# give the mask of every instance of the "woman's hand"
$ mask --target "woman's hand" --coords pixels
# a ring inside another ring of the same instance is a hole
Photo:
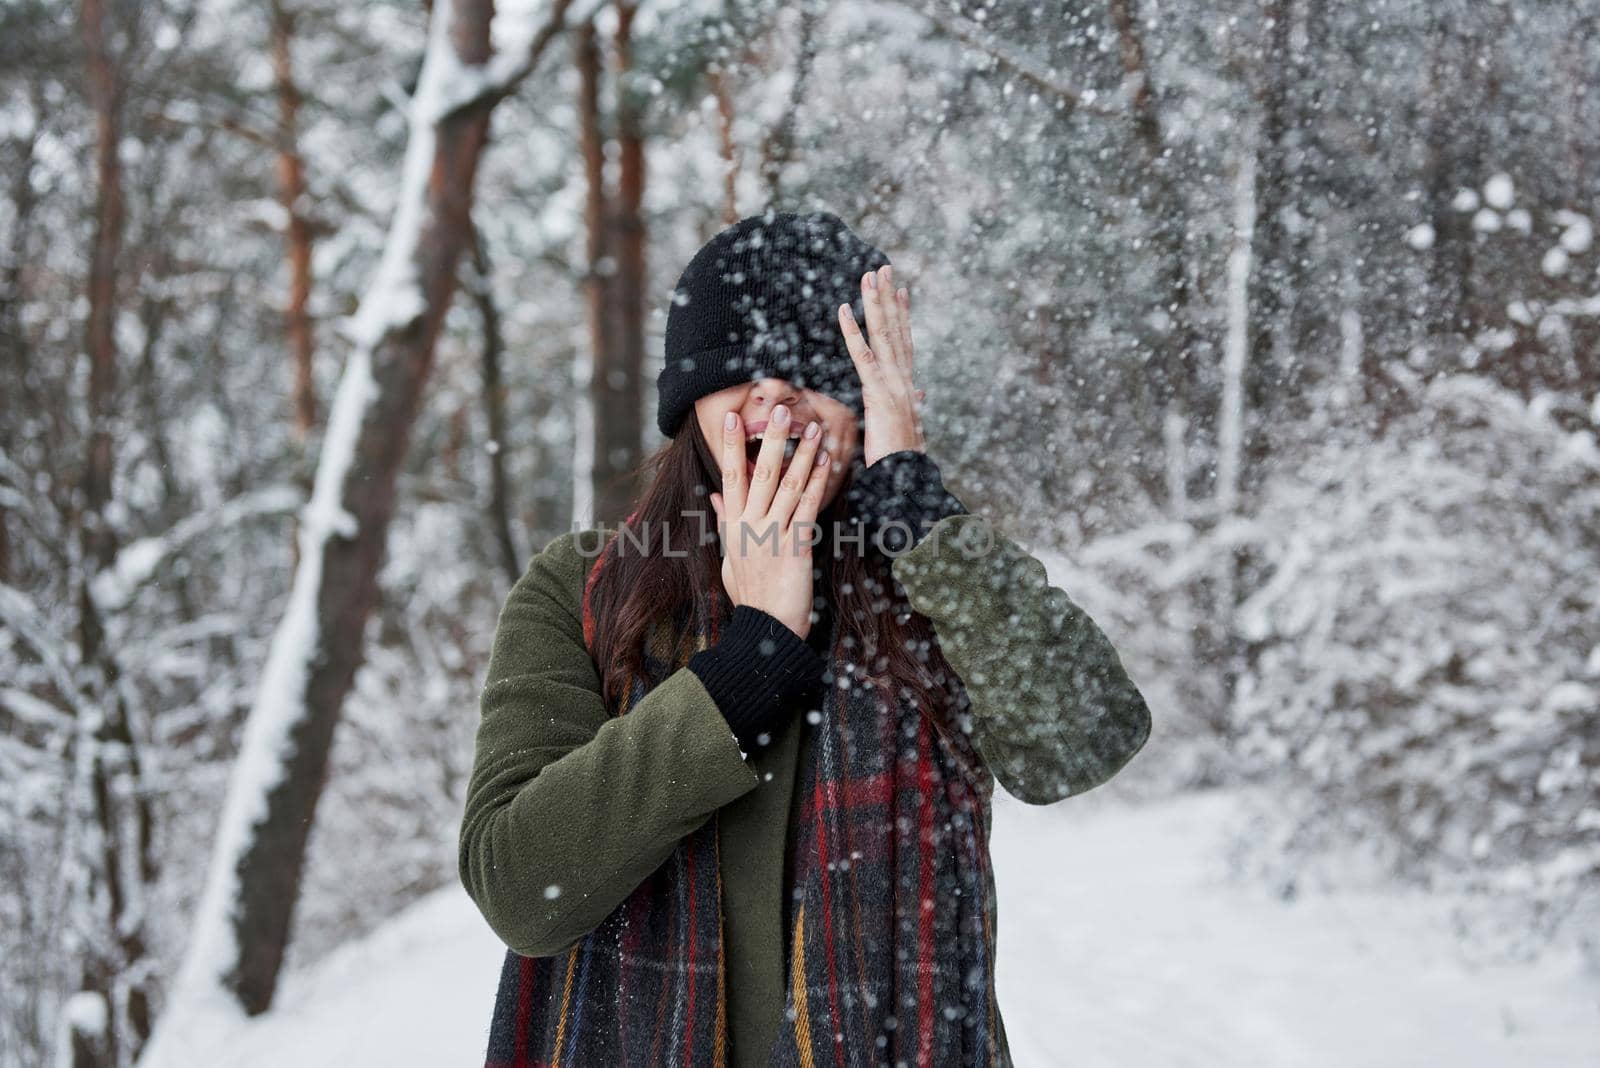
[[[812,603],[812,548],[819,532],[815,526],[830,468],[818,422],[808,424],[786,469],[781,466],[791,428],[791,414],[785,404],[773,407],[749,484],[745,484],[746,444],[742,421],[736,412],[726,414],[721,445],[722,492],[711,493],[723,549],[722,582],[733,604],[753,606],[772,615],[804,639],[810,631]]]
[[[839,305],[839,323],[862,384],[865,419],[863,439],[863,463],[869,466],[885,455],[904,450],[925,451],[920,421],[920,404],[925,392],[913,387],[913,354],[909,314],[909,292],[903,287],[897,293],[892,290],[892,266],[886,265],[862,276],[861,286],[868,333],[864,338],[848,303]]]

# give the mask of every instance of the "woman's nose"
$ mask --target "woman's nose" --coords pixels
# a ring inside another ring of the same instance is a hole
[[[780,378],[767,378],[756,381],[753,397],[758,403],[770,407],[781,403],[793,407],[801,394],[788,380]]]

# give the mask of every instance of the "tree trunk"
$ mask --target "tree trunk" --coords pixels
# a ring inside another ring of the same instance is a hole
[[[613,525],[625,517],[637,493],[636,473],[642,454],[642,372],[644,360],[643,302],[645,233],[640,211],[644,182],[643,148],[635,105],[628,100],[626,77],[630,64],[633,5],[619,3],[616,47],[618,66],[616,133],[619,169],[618,191],[612,196],[604,179],[605,139],[600,103],[601,49],[593,21],[584,23],[577,38],[576,61],[580,77],[580,144],[587,184],[585,219],[588,232],[586,290],[589,311],[592,369],[589,393],[593,413],[592,522]]]
[[[411,256],[423,303],[421,315],[412,321],[390,323],[365,358],[353,356],[336,401],[347,408],[331,419],[318,473],[317,497],[331,497],[343,514],[313,516],[301,536],[309,551],[296,576],[296,587],[305,583],[314,597],[315,634],[298,695],[304,710],[292,727],[281,781],[267,793],[267,809],[238,860],[239,912],[234,926],[239,952],[229,986],[252,1015],[269,1008],[289,935],[308,837],[323,784],[335,723],[364,653],[363,630],[377,598],[377,577],[394,508],[395,484],[433,360],[436,340],[455,288],[458,261],[470,238],[470,203],[477,165],[486,140],[490,109],[485,104],[456,112],[437,123],[423,221]],[[482,64],[488,57],[492,5],[486,0],[455,0],[448,33],[461,64]],[[363,385],[358,376],[368,376],[369,404],[358,407],[352,398]],[[355,433],[348,455],[341,456],[341,433]]]
[[[1131,103],[1135,137],[1144,159],[1146,173],[1139,178],[1138,202],[1151,232],[1152,243],[1159,253],[1163,280],[1161,310],[1169,320],[1158,343],[1149,377],[1152,412],[1151,427],[1192,426],[1189,413],[1199,363],[1205,354],[1204,339],[1195,324],[1189,279],[1187,237],[1189,222],[1184,194],[1173,176],[1174,160],[1170,158],[1158,111],[1156,88],[1144,49],[1137,0],[1111,0],[1110,15],[1117,30],[1124,73],[1132,84]],[[1185,471],[1185,485],[1177,497],[1201,496],[1210,488],[1200,484],[1189,486]],[[1152,480],[1161,473],[1153,467],[1149,469]],[[1204,469],[1193,473],[1203,482]]]
[[[633,0],[619,0],[616,45],[617,118],[616,125],[619,164],[617,193],[609,215],[616,268],[611,309],[616,321],[617,358],[608,368],[607,384],[611,395],[602,410],[614,421],[608,440],[622,468],[613,505],[621,519],[639,491],[638,469],[643,453],[643,371],[646,359],[645,316],[647,230],[641,207],[647,178],[642,120],[643,98],[632,83],[632,28],[637,5]]]
[[[722,219],[725,225],[733,225],[740,217],[737,198],[738,173],[740,164],[733,129],[735,114],[729,76],[723,67],[715,67],[708,74],[717,106],[718,120],[718,137],[723,167]]]
[[[1250,353],[1244,381],[1243,441],[1239,489],[1249,484],[1266,461],[1270,450],[1269,429],[1275,406],[1288,386],[1290,354],[1286,352],[1286,325],[1293,295],[1287,292],[1289,244],[1285,215],[1292,193],[1287,140],[1292,121],[1290,106],[1290,38],[1291,0],[1268,0],[1263,9],[1267,39],[1260,79],[1261,114],[1255,170],[1255,231],[1252,242],[1252,269],[1250,285]]]
[[[1245,469],[1246,385],[1251,354],[1250,319],[1253,242],[1258,223],[1256,197],[1260,187],[1254,169],[1259,155],[1253,145],[1241,144],[1235,186],[1233,244],[1227,263],[1227,332],[1221,368],[1222,385],[1218,415],[1218,453],[1215,507],[1200,523],[1207,534],[1241,512],[1240,478]],[[1250,587],[1243,578],[1248,562],[1242,551],[1223,547],[1195,590],[1197,625],[1192,636],[1194,662],[1213,665],[1215,693],[1202,698],[1202,716],[1226,747],[1237,736],[1231,707],[1240,672],[1240,658],[1233,630],[1239,600]]]
[[[488,460],[490,469],[490,523],[508,582],[513,584],[521,575],[524,563],[517,550],[513,532],[511,492],[505,464],[505,445],[507,434],[505,411],[505,389],[502,379],[502,358],[504,350],[500,311],[493,295],[491,270],[482,234],[474,231],[472,250],[472,267],[466,288],[478,310],[482,332],[482,373],[484,413],[490,444]]]
[[[767,204],[782,207],[782,171],[793,155],[798,116],[805,102],[808,84],[818,48],[816,37],[822,10],[817,0],[804,0],[800,3],[798,41],[796,50],[795,73],[782,117],[767,133],[762,142],[760,173],[767,188]],[[738,217],[734,216],[729,222],[736,222]]]
[[[1465,327],[1466,285],[1472,266],[1472,214],[1458,210],[1453,203],[1456,190],[1478,185],[1477,162],[1462,129],[1468,122],[1461,112],[1461,97],[1467,86],[1465,63],[1469,61],[1461,54],[1454,20],[1439,15],[1431,26],[1432,54],[1428,62],[1427,101],[1429,112],[1423,181],[1426,185],[1434,237],[1430,258],[1426,324],[1430,335],[1441,338],[1457,335]]]
[[[272,0],[270,11],[272,60],[278,109],[276,136],[279,193],[286,220],[286,255],[289,274],[289,290],[285,307],[285,328],[294,365],[294,427],[296,439],[302,446],[310,439],[317,422],[317,408],[313,375],[314,337],[308,304],[312,288],[312,230],[307,216],[305,166],[298,145],[297,127],[301,95],[294,78],[292,61],[293,17],[281,0]]]
[[[457,283],[459,262],[472,237],[470,210],[474,181],[493,108],[506,90],[477,89],[463,104],[452,71],[484,65],[490,55],[491,0],[437,0],[415,101],[398,205],[376,277],[354,319],[355,343],[333,403],[311,500],[302,512],[301,550],[285,615],[271,646],[225,806],[207,885],[178,982],[144,1064],[182,1066],[213,1045],[241,1012],[257,1015],[270,1006],[287,944],[308,841],[343,700],[363,659],[363,630],[374,604],[398,474],[434,357],[436,342]],[[529,66],[565,20],[566,0],[555,0],[543,32],[534,38]]]
[[[145,977],[144,894],[155,876],[152,817],[142,775],[139,740],[132,735],[127,708],[117,684],[120,675],[92,592],[95,575],[115,565],[118,545],[110,513],[114,490],[113,423],[118,407],[115,330],[117,277],[125,219],[123,180],[118,153],[121,139],[118,74],[108,39],[110,29],[103,0],[83,0],[82,17],[88,80],[96,127],[95,174],[95,231],[89,262],[85,350],[90,360],[87,399],[90,430],[78,530],[81,544],[78,639],[82,663],[91,667],[80,707],[93,717],[74,735],[78,767],[85,768],[90,813],[85,813],[83,863],[89,878],[79,914],[88,918],[79,989],[69,1013],[70,1055],[74,1068],[115,1066],[137,1054],[151,1027]],[[101,1020],[99,1028],[83,1027],[86,1019]]]
[[[601,55],[597,29],[590,19],[577,28],[574,40],[574,58],[579,77],[579,146],[586,184],[584,217],[586,233],[586,266],[583,282],[590,338],[588,403],[590,411],[589,515],[575,519],[592,524],[615,523],[618,517],[607,490],[615,472],[607,456],[606,418],[601,409],[607,354],[616,352],[615,325],[608,314],[611,263],[608,247],[607,200],[604,177],[604,139],[600,102]]]

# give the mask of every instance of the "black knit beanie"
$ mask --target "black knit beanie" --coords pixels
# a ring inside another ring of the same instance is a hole
[[[829,212],[791,213],[768,209],[764,214],[747,217],[717,234],[695,254],[675,285],[665,332],[665,364],[658,378],[658,426],[664,436],[674,438],[697,399],[727,387],[765,377],[782,377],[799,387],[822,392],[850,406],[862,418],[861,384],[838,323],[838,305],[849,302],[858,323],[866,323],[859,285],[863,274],[890,262],[885,254],[853,233],[839,217]]]

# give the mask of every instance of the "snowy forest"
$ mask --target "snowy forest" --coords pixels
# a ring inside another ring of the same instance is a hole
[[[457,885],[456,843],[486,657],[505,591],[550,538],[624,515],[639,462],[662,442],[650,418],[669,292],[687,257],[721,227],[767,208],[833,211],[888,255],[912,292],[929,451],[962,501],[1029,546],[1114,640],[1153,710],[1151,742],[1116,780],[1083,799],[1039,809],[995,805],[1005,1003],[1020,1064],[1600,1064],[1600,72],[1600,0],[1217,0],[7,0],[0,26],[0,1066],[478,1064],[499,957]],[[1383,961],[1286,932],[1354,917],[1375,944],[1439,923],[1439,941]],[[1318,1007],[1278,1001],[1325,967],[1342,979]],[[408,1060],[371,1036],[415,1027]],[[341,996],[347,1015],[317,1022],[310,1006]],[[1218,1045],[1156,1044],[1162,1027]],[[1373,1018],[1373,1047],[1343,1048]]]

